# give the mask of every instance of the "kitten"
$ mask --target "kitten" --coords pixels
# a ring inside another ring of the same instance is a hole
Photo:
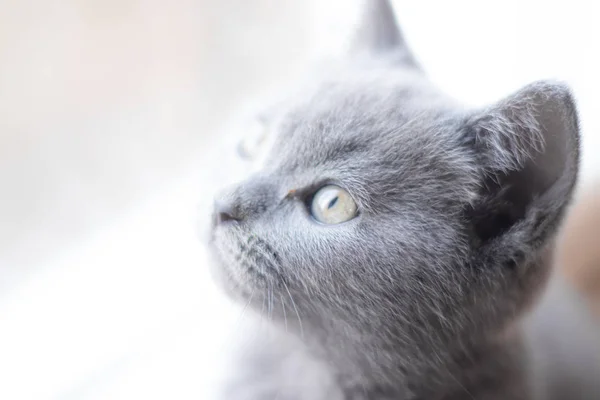
[[[223,389],[224,400],[258,399],[399,400],[408,399],[600,399],[600,344],[578,298],[561,279],[551,279],[554,240],[576,183],[579,157],[579,131],[574,101],[567,87],[555,82],[536,82],[485,109],[468,109],[432,86],[402,39],[388,1],[372,0],[348,63],[278,107],[269,122],[275,140],[261,170],[216,198],[210,246],[215,259],[214,276],[227,294],[262,317],[269,330],[240,352],[236,373]]]

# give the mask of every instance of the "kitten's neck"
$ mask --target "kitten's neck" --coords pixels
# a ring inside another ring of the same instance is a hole
[[[524,349],[520,329],[513,329],[501,337],[467,345],[463,343],[457,344],[451,352],[448,348],[441,351],[434,346],[426,349],[422,348],[411,354],[400,344],[395,348],[389,344],[359,341],[340,343],[339,338],[320,339],[321,344],[317,350],[322,358],[331,365],[337,373],[339,384],[344,392],[346,400],[427,400],[431,399],[450,400],[466,399],[499,400],[517,400],[526,399],[529,392]]]
[[[523,360],[524,354],[521,341],[515,338],[509,342],[467,351],[463,349],[448,361],[434,360],[436,354],[429,354],[431,363],[418,371],[412,371],[404,374],[401,382],[388,383],[382,386],[376,383],[372,389],[373,393],[361,398],[362,387],[351,385],[344,388],[349,400],[400,399],[424,400],[428,399],[459,400],[467,399],[490,400],[494,399],[513,400],[519,400],[527,398],[527,373],[523,369],[525,364]],[[367,384],[363,382],[361,386]]]

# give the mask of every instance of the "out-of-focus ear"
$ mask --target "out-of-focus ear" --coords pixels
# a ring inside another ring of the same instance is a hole
[[[526,247],[534,242],[542,243],[546,237],[554,232],[571,197],[577,179],[579,159],[579,137],[578,120],[574,101],[568,87],[560,83],[545,81],[529,85],[495,105],[470,117],[463,137],[476,160],[482,176],[480,198],[473,206],[472,215],[475,230],[482,241],[504,237],[506,246],[521,244]]]
[[[352,42],[351,51],[351,55],[361,55],[368,54],[374,56],[388,57],[394,61],[409,67],[420,68],[417,63],[413,55],[405,42],[401,31],[395,17],[393,7],[389,0],[363,0],[361,19],[359,19],[359,25]]]

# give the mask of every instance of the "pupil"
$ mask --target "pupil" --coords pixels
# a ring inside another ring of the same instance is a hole
[[[331,200],[328,205],[328,209],[331,209],[337,202],[339,198],[337,195],[336,197]]]

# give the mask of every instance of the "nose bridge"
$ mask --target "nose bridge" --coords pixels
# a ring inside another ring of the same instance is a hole
[[[216,213],[228,213],[233,219],[240,220],[244,220],[261,214],[275,204],[277,200],[277,185],[273,180],[267,177],[255,176],[239,184],[220,193],[215,200]]]

